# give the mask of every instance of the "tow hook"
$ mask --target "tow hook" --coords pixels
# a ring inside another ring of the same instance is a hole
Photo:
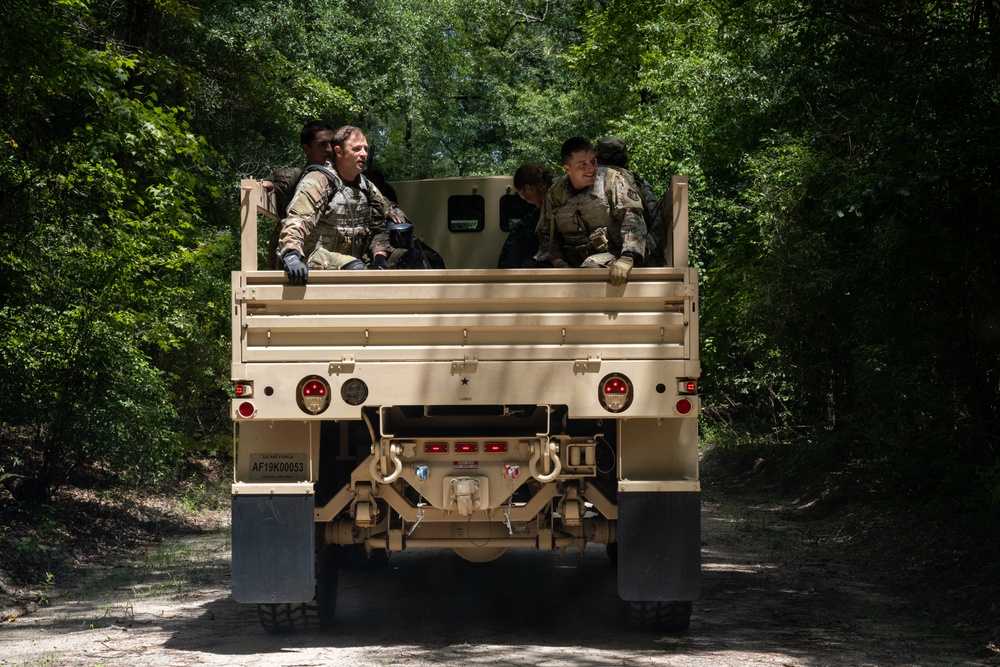
[[[390,484],[398,479],[403,470],[403,465],[400,458],[401,450],[400,446],[396,443],[385,440],[380,443],[378,453],[376,450],[376,445],[372,445],[372,452],[373,456],[369,465],[369,470],[372,477],[376,481],[383,484]],[[393,464],[393,468],[392,472],[384,476],[379,472],[380,464],[382,468],[387,467],[390,458]]]
[[[558,443],[546,439],[538,443],[533,443],[531,447],[532,455],[529,461],[529,470],[532,476],[539,481],[545,483],[552,481],[559,475],[562,469],[561,461],[558,455],[559,447]],[[540,474],[537,469],[537,465],[540,459],[544,459],[543,468],[548,470],[551,460],[551,472]]]

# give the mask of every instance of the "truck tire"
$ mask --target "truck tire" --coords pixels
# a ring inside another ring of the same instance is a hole
[[[317,558],[317,580],[315,597],[311,601],[300,603],[263,603],[257,605],[259,623],[268,634],[288,634],[331,629],[336,610],[339,570],[329,550],[321,550],[322,557]]]
[[[672,601],[668,602],[650,601],[631,601],[626,603],[629,625],[634,628],[644,630],[656,630],[674,633],[681,633],[686,631],[689,627],[692,605],[692,601]]]

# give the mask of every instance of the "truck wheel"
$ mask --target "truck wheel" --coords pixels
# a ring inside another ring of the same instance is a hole
[[[257,605],[258,617],[261,625],[268,634],[287,634],[320,630],[326,630],[332,627],[336,609],[339,571],[330,553],[324,549],[322,558],[317,558],[317,581],[315,597],[312,601],[301,603],[265,603]]]
[[[634,628],[644,630],[656,630],[679,633],[688,630],[692,608],[692,601],[673,601],[669,602],[647,601],[632,601],[627,603],[627,609],[629,625]]]

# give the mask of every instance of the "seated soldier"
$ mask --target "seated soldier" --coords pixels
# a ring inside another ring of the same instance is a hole
[[[306,284],[310,269],[386,269],[391,248],[387,226],[389,222],[405,223],[405,215],[362,175],[367,161],[368,145],[364,132],[353,126],[344,126],[335,131],[332,138],[334,160],[321,167],[306,170],[296,188],[283,223],[279,241],[279,254],[291,284]]]
[[[553,180],[552,174],[537,163],[522,164],[515,172],[513,179],[514,187],[520,197],[534,206],[533,210],[521,218],[509,234],[500,253],[497,268],[516,268],[535,267],[534,255],[538,252],[538,238],[535,232],[540,216],[541,208]]]
[[[663,207],[651,184],[629,169],[626,141],[618,137],[605,137],[597,141],[596,154],[599,165],[612,166],[629,171],[638,188],[645,212],[644,218],[648,229],[646,266],[665,266],[664,255],[666,247],[667,231]]]
[[[268,191],[274,194],[278,219],[269,241],[267,256],[268,266],[272,269],[283,269],[277,251],[277,245],[282,225],[281,221],[285,218],[289,201],[304,171],[303,167],[277,169],[262,181],[262,186]],[[325,164],[333,158],[334,153],[331,141],[335,130],[329,123],[319,120],[314,120],[304,125],[300,133],[300,144],[306,159],[306,166]]]
[[[539,250],[535,257],[536,261],[556,267],[577,267],[608,268],[611,283],[617,286],[624,285],[633,266],[642,262],[646,249],[647,230],[643,217],[642,203],[630,174],[612,167],[598,166],[593,145],[583,137],[573,137],[563,144],[561,152],[565,174],[554,182],[544,201],[538,226]]]

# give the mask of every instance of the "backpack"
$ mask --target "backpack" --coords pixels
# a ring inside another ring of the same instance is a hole
[[[401,251],[395,250],[389,263],[390,268],[407,269],[446,269],[442,256],[425,243],[418,237],[413,237],[409,248],[397,255]]]
[[[634,173],[630,172],[638,188],[643,205],[644,213],[643,217],[647,227],[647,251],[645,259],[645,266],[665,266],[665,253],[667,237],[667,231],[664,213],[666,195],[658,199],[655,194],[651,184]]]
[[[273,270],[283,270],[282,260],[277,253],[279,239],[283,221],[287,214],[287,209],[292,195],[305,172],[304,168],[285,168],[276,170],[264,180],[270,180],[274,185],[274,194],[278,219],[273,229],[269,240],[267,252],[267,267]]]

